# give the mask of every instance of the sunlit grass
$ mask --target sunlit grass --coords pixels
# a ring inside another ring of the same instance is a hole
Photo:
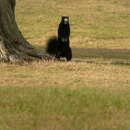
[[[59,22],[60,22],[60,18],[62,15],[66,15],[70,16],[71,32],[71,45],[74,47],[78,47],[79,44],[75,43],[74,39],[77,38],[77,39],[81,37],[84,38],[89,37],[91,41],[91,39],[108,39],[104,41],[104,48],[106,47],[107,41],[108,43],[110,39],[114,42],[117,39],[128,39],[128,42],[124,44],[123,40],[119,41],[120,46],[126,46],[128,49],[130,31],[129,33],[130,28],[129,24],[130,16],[129,11],[130,11],[129,7],[130,3],[129,0],[124,0],[116,1],[110,0],[109,2],[103,0],[99,1],[95,0],[87,0],[89,1],[84,0],[80,1],[76,0],[74,3],[73,0],[68,2],[66,1],[66,5],[64,5],[64,1],[50,1],[40,0],[36,1],[32,0],[26,0],[26,2],[20,1],[17,2],[16,14],[18,23],[20,27],[20,28],[29,41],[33,42],[33,40],[35,45],[40,44],[45,45],[45,40],[46,40],[48,36],[55,35],[57,34],[57,30]],[[87,48],[88,44],[83,41],[81,41],[84,45],[83,47]],[[109,43],[109,47],[113,48],[113,44]],[[98,46],[102,46],[99,41]],[[36,41],[39,38],[39,43],[36,42]],[[27,3],[30,6],[26,6]],[[42,41],[40,41],[41,38]]]
[[[16,129],[23,130],[34,129],[49,130],[53,129],[54,130],[64,129],[81,130],[81,129],[85,130],[89,129],[93,130],[97,129],[106,130],[123,129],[128,130],[130,126],[129,123],[130,118],[129,113],[130,101],[128,100],[129,96],[128,92],[123,93],[121,92],[116,93],[106,92],[104,89],[100,90],[97,88],[93,89],[91,88],[77,89],[71,90],[73,89],[63,88],[59,89],[55,88],[46,88],[34,86],[29,88],[28,87],[18,88],[20,87],[7,86],[9,87],[4,86],[3,88],[0,88],[0,96],[1,94],[0,103],[0,115],[1,113],[0,122],[1,123],[0,128],[5,130],[8,129],[12,130]]]
[[[130,61],[130,27],[129,23],[130,19],[130,0],[108,0],[110,1],[102,0],[57,0],[17,0],[16,13],[17,24],[27,40],[35,46],[38,50],[45,51],[46,40],[53,35],[57,35],[57,30],[61,15],[66,15],[70,16],[71,35],[70,40],[71,40],[70,44],[73,52],[73,58],[71,62],[42,61],[38,61],[30,63],[26,63],[19,65],[0,63],[0,130],[130,130],[130,123],[129,125],[130,118]]]

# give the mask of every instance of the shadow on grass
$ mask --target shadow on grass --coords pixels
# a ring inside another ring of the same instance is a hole
[[[79,59],[79,60],[76,60],[76,62],[85,62],[91,64],[106,64],[121,65],[126,65],[130,66],[130,50],[128,49],[114,49],[98,48],[72,48],[73,52],[73,58]],[[108,60],[108,61],[113,60],[110,62],[100,62],[96,61],[99,59],[104,59],[105,61]],[[80,60],[81,59],[80,58],[85,60],[86,59],[88,60],[86,61]],[[98,59],[96,60],[91,60],[93,59]],[[128,61],[129,59],[129,63]]]
[[[105,64],[122,65],[126,65],[130,66],[130,50],[128,49],[114,49],[98,48],[72,48],[73,57],[73,61],[76,62],[81,63],[98,64]],[[43,50],[45,53],[45,47],[39,47],[41,46],[37,47],[39,50]],[[98,62],[99,59],[102,59],[102,62]],[[112,61],[110,62],[104,62],[106,61]]]
[[[73,57],[76,58],[97,58],[112,59],[126,59],[126,60],[130,59],[130,50],[128,49],[114,49],[98,48],[72,48],[73,52]]]

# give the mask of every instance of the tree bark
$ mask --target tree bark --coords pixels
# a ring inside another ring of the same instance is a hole
[[[39,54],[33,46],[24,38],[17,25],[15,18],[15,10],[16,0],[0,0],[0,61],[15,63],[23,61],[27,61],[35,59],[41,59],[50,58],[50,57],[44,54]]]

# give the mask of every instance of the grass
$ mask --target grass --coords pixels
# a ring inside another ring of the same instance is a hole
[[[26,2],[18,1],[17,4],[17,10],[16,17],[17,15],[17,20],[21,29],[25,36],[26,37],[32,42],[37,45],[39,42],[41,45],[45,45],[45,43],[46,39],[52,35],[56,35],[56,31],[60,20],[60,16],[65,15],[66,15],[70,16],[71,32],[71,43],[72,47],[76,47],[79,48],[79,41],[81,43],[80,47],[84,48],[85,47],[94,47],[96,48],[97,46],[93,46],[87,43],[90,41],[94,39],[99,39],[98,46],[98,47],[106,47],[105,43],[106,44],[111,40],[115,43],[109,43],[109,48],[115,48],[114,46],[120,43],[120,46],[124,48],[125,47],[129,48],[129,44],[128,46],[130,31],[129,33],[130,28],[129,24],[130,16],[129,11],[130,11],[129,7],[130,3],[129,0],[110,0],[109,2],[102,0],[100,2],[97,0],[87,0],[89,1],[84,0],[80,1],[76,0],[74,3],[73,0],[66,2],[66,5],[64,5],[64,1],[53,1],[37,0],[39,1],[31,0],[26,0]],[[117,41],[121,39],[126,39],[128,43],[124,43],[123,40],[119,41]],[[100,44],[100,39],[104,39],[103,44],[105,45]],[[89,38],[89,41],[87,42],[84,41],[85,38]],[[29,4],[29,7],[24,5]],[[23,9],[24,6],[24,11]],[[74,40],[76,39],[77,41]]]
[[[129,86],[130,82],[129,76],[130,72],[130,66],[126,64],[117,63],[109,64],[111,63],[102,64],[102,59],[100,63],[98,59],[98,63],[94,63],[97,61],[93,61],[90,63],[80,63],[80,61],[68,63],[62,63],[48,62],[27,64],[22,66],[17,65],[10,65],[10,66],[5,64],[1,65],[0,78],[0,82],[1,86],[6,86],[11,84],[12,86],[19,87],[25,86],[30,87],[34,85],[35,86],[44,87],[48,87],[52,86],[53,89],[53,87],[64,88],[64,87],[71,88],[86,88],[84,87],[96,88],[119,89],[124,89],[124,88]]]
[[[28,41],[34,45],[37,49],[44,51],[45,49],[46,41],[49,37],[57,34],[57,29],[61,15],[66,15],[70,16],[71,32],[71,45],[73,53],[73,58],[71,62],[64,62],[42,61],[30,63],[26,63],[19,65],[0,63],[0,130],[130,130],[130,123],[129,125],[130,118],[130,61],[130,28],[129,24],[130,18],[130,0],[86,0],[78,1],[80,0],[71,0],[67,1],[63,0],[48,0],[50,1],[42,0],[24,0],[26,1],[17,0],[16,13],[17,22],[20,29]]]
[[[82,129],[85,130],[89,129],[93,130],[97,129],[113,130],[118,129],[122,130],[123,129],[128,130],[130,126],[129,124],[130,116],[129,117],[130,112],[129,110],[130,104],[128,99],[130,94],[127,92],[124,93],[120,92],[117,94],[109,93],[104,90],[100,90],[96,88],[94,89],[90,88],[74,89],[60,88],[62,89],[54,88],[46,88],[34,86],[30,88],[24,87],[20,88],[18,87],[6,86],[0,89],[0,96],[1,94],[0,103],[1,104],[0,111],[1,116],[0,121],[1,124],[0,128],[6,130],[11,129],[15,130],[20,129],[18,130],[38,129],[42,130],[47,129],[45,130],[52,129],[57,130],[61,129],[66,130],[78,130]]]
[[[129,88],[130,81],[129,77],[130,71],[129,65],[111,64],[110,63],[106,64],[98,63],[100,64],[90,63],[72,62],[68,63],[58,62],[36,62],[29,64],[25,64],[21,66],[17,65],[13,65],[1,64],[0,79],[0,118],[0,130],[29,130],[27,129],[36,130],[34,129],[42,130],[60,130],[58,129],[67,130],[116,130],[129,130],[130,126],[129,124],[130,116],[130,86]]]

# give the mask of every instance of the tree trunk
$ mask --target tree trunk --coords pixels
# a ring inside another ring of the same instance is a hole
[[[28,60],[26,61],[36,59],[48,58],[49,57],[44,54],[39,54],[33,46],[29,43],[26,40],[23,36],[19,29],[15,20],[15,8],[16,0],[0,0],[0,61],[9,62],[14,63],[23,61]]]

